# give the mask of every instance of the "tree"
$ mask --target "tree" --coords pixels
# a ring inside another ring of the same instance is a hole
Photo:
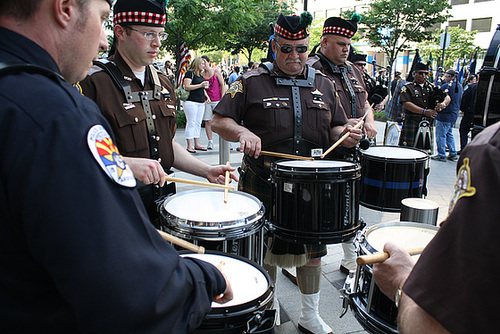
[[[255,22],[256,13],[253,10],[254,2],[263,0],[253,0],[249,1],[241,0],[170,0],[167,7],[167,22],[165,30],[169,35],[167,39],[162,46],[175,55],[176,63],[180,61],[180,47],[183,42],[188,49],[197,49],[201,47],[210,47],[223,49],[225,42],[230,35],[240,31],[249,24]]]
[[[474,42],[477,31],[468,31],[464,30],[459,27],[449,27],[448,30],[450,34],[450,46],[445,50],[444,68],[449,69],[454,67],[455,63],[458,59],[466,60],[468,61],[473,53],[480,50],[480,47],[474,46]],[[433,34],[432,39],[421,44],[419,48],[422,52],[423,57],[430,59],[440,57],[442,56],[442,48],[439,46],[440,42],[441,34],[444,30],[440,30]]]
[[[432,38],[432,28],[436,25],[445,22],[449,16],[448,11],[451,7],[448,0],[374,0],[370,5],[371,9],[364,14],[361,22],[367,25],[368,29],[366,36],[372,45],[380,47],[389,59],[389,64],[392,65],[399,52],[409,49],[409,43],[414,41],[418,43]]]
[[[276,21],[280,13],[287,15],[291,14],[292,10],[290,8],[285,2],[279,3],[275,0],[264,0],[262,1],[256,1],[253,8],[256,14],[256,20],[254,23],[247,26],[239,32],[228,39],[225,46],[227,50],[231,51],[231,54],[237,54],[241,52],[251,61],[254,50],[265,50],[268,46],[268,41],[271,34],[273,25]]]

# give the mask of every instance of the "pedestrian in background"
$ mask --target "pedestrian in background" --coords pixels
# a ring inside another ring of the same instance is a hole
[[[207,96],[205,103],[205,109],[203,119],[205,123],[205,129],[207,136],[208,140],[207,149],[212,150],[213,148],[213,138],[212,125],[213,109],[215,108],[225,92],[225,84],[223,76],[221,70],[217,67],[213,68],[208,56],[205,55],[201,57],[206,61],[205,71],[203,72],[203,76],[206,81],[209,82],[209,86],[206,90]]]

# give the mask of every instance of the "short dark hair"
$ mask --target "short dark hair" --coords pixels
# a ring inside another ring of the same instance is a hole
[[[42,1],[38,0],[2,0],[0,3],[0,16],[11,16],[19,20],[25,20],[31,18],[40,8]],[[79,7],[85,6],[90,0],[78,0]],[[112,0],[105,0],[112,7]]]
[[[207,55],[203,55],[203,56],[200,57],[204,59],[208,62],[211,63],[211,62],[208,56]]]

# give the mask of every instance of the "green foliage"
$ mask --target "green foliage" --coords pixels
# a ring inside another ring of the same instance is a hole
[[[456,68],[455,62],[459,59],[467,59],[467,62],[473,53],[480,50],[480,47],[474,46],[474,41],[477,31],[468,31],[464,30],[459,27],[449,27],[448,30],[450,34],[450,47],[446,49],[445,53],[444,66],[445,69]],[[433,34],[432,38],[428,41],[423,42],[419,47],[422,57],[426,59],[436,59],[442,57],[442,48],[439,46],[441,35],[444,31],[440,30]],[[440,63],[442,63],[442,59]]]
[[[186,118],[185,114],[183,110],[177,110],[177,115],[176,122],[177,128],[185,128],[186,124]]]
[[[225,45],[226,50],[230,50],[232,54],[236,54],[243,53],[249,61],[253,60],[260,61],[260,58],[252,57],[255,50],[267,50],[268,46],[268,40],[272,32],[270,24],[275,23],[280,13],[287,15],[291,14],[292,12],[288,5],[285,2],[279,3],[275,0],[255,0],[253,8],[255,14],[256,20],[242,28],[239,32],[230,36]],[[312,16],[308,17],[302,18],[306,20],[312,19]]]
[[[317,17],[319,18],[314,19],[311,25],[310,30],[310,48],[312,51],[312,48],[316,45],[320,43],[320,41],[323,29],[325,18],[321,17]]]
[[[432,38],[432,26],[445,22],[450,15],[447,11],[452,8],[448,0],[375,0],[370,3],[371,10],[367,11],[363,17],[361,22],[367,25],[368,30],[366,35],[372,45],[380,47],[386,53],[392,64],[398,53],[403,50],[408,49],[410,41],[419,43]]]
[[[375,111],[374,114],[374,119],[375,121],[379,121],[384,122],[388,120],[387,116],[385,112],[386,111]]]
[[[167,7],[167,22],[165,30],[169,35],[167,40],[163,43],[163,47],[174,54],[177,61],[179,60],[179,48],[183,41],[189,49],[198,49],[204,47],[210,48],[223,49],[226,40],[233,34],[237,33],[249,25],[256,22],[256,14],[253,9],[255,2],[261,2],[265,0],[170,0]]]

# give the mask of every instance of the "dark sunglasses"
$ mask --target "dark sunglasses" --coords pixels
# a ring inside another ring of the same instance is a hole
[[[422,71],[418,71],[415,73],[422,75],[427,75],[430,73]]]
[[[287,54],[292,52],[294,48],[294,47],[290,45],[286,45],[280,46],[278,42],[275,41],[276,45],[280,48],[281,52],[285,53]],[[304,45],[299,45],[301,46],[296,46],[295,49],[298,53],[303,53],[307,52],[308,48],[308,46]]]

